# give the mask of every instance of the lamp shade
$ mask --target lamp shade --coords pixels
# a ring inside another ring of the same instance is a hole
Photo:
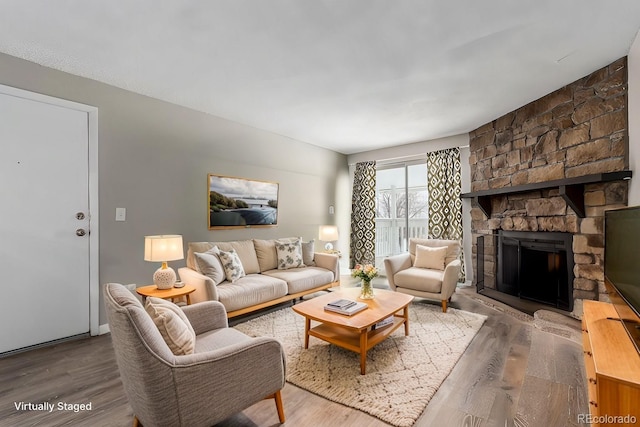
[[[333,225],[321,225],[319,228],[319,241],[335,241],[339,239],[338,231],[338,227]]]
[[[145,236],[145,248],[144,261],[163,262],[184,259],[182,235],[159,235],[155,236]]]

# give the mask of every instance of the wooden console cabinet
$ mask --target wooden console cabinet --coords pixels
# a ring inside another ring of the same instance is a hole
[[[631,341],[619,319],[618,315],[613,305],[607,303],[592,301],[584,301],[584,312],[582,321],[584,358],[587,380],[590,415],[602,423],[592,423],[593,426],[603,426],[640,425],[640,355]],[[628,423],[620,422],[625,419],[615,417],[626,417],[632,421]]]

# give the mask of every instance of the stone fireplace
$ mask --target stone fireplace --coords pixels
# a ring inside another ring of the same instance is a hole
[[[554,304],[562,310],[570,311],[577,299],[607,299],[604,284],[604,210],[627,206],[628,180],[631,176],[628,165],[627,86],[627,65],[625,57],[537,100],[484,125],[470,133],[471,192],[462,196],[472,199],[472,227],[474,280],[479,289],[518,294],[526,298],[534,293],[534,301],[549,291],[536,290],[535,283],[546,284],[556,280],[556,273],[566,274],[567,284]],[[568,246],[568,252],[550,248],[551,254],[542,255],[535,241],[555,239],[554,234]],[[536,269],[528,265],[537,262],[544,265],[545,259],[550,269],[536,279],[528,280]],[[519,262],[519,279],[515,285],[512,266]],[[511,234],[527,238],[514,246]]]

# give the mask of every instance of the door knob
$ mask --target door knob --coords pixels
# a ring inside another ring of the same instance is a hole
[[[83,229],[77,229],[76,231],[76,235],[81,237],[85,235],[86,233],[87,232]]]
[[[79,220],[83,220],[85,218],[85,214],[83,212],[79,212],[76,214],[76,218]]]

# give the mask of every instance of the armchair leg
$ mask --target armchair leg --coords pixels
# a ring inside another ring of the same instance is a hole
[[[276,392],[274,396],[279,419],[280,423],[284,423],[285,421],[285,417],[283,404],[281,396],[281,392],[280,390]]]
[[[442,310],[445,314],[447,310],[447,300],[443,300],[441,301],[442,305]]]
[[[282,425],[285,421],[285,417],[283,404],[281,396],[281,391],[279,390],[274,394],[266,397],[266,399],[273,398],[275,401],[279,419],[279,421]]]
[[[134,415],[133,423],[133,427],[142,427],[142,425],[139,421],[137,417],[137,416]]]

